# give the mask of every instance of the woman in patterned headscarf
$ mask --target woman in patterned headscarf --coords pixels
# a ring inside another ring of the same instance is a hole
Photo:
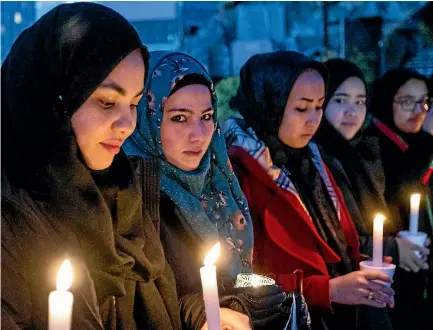
[[[152,52],[147,91],[147,98],[139,104],[137,129],[125,143],[125,149],[130,155],[158,159],[160,175],[161,201],[161,237],[167,258],[175,274],[179,296],[200,291],[200,280],[199,271],[206,253],[218,240],[221,244],[221,251],[217,265],[219,281],[224,287],[231,286],[239,273],[248,273],[252,272],[253,229],[247,203],[229,162],[224,139],[217,124],[215,107],[216,99],[212,81],[203,66],[192,57],[182,53]],[[276,294],[268,294],[269,300],[263,299],[269,306],[281,304],[285,293],[275,286]],[[238,316],[228,318],[229,323]],[[277,315],[273,312],[265,317]],[[224,309],[222,316],[228,311]]]

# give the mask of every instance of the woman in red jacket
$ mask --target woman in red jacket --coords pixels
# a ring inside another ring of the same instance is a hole
[[[296,282],[293,270],[302,269],[306,277],[304,281],[304,294],[311,310],[313,329],[373,329],[373,323],[379,329],[386,329],[389,324],[385,313],[380,317],[363,317],[361,322],[358,305],[377,307],[393,306],[393,290],[373,280],[392,281],[389,277],[379,272],[371,271],[358,271],[358,264],[360,260],[358,236],[343,200],[341,192],[336,185],[331,174],[322,161],[321,154],[316,144],[311,140],[322,118],[327,74],[323,65],[295,52],[278,52],[253,56],[242,68],[239,88],[232,104],[242,115],[244,119],[229,119],[223,126],[231,160],[244,192],[248,200],[255,231],[254,266],[256,272],[271,273],[286,290],[294,290]]]

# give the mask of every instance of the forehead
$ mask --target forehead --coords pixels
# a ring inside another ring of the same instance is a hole
[[[363,91],[365,94],[365,86],[363,82],[360,78],[356,77],[350,77],[347,79],[340,85],[336,91],[336,92],[345,91],[355,90],[358,91]]]
[[[211,93],[208,87],[198,84],[191,84],[183,87],[176,91],[175,93],[168,97],[166,104],[167,107],[174,107],[190,109],[200,106],[211,107],[212,103]]]
[[[396,94],[396,96],[400,97],[409,96],[416,97],[420,97],[425,95],[428,93],[427,88],[425,82],[417,79],[411,79],[408,81],[403,85],[402,85]]]
[[[297,98],[302,97],[306,97],[310,96],[309,98],[314,96],[319,98],[324,96],[325,88],[323,77],[319,73],[318,71],[314,70],[307,70],[300,74],[295,83],[290,94],[291,98],[292,96]]]

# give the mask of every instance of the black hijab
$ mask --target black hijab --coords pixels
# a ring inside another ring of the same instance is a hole
[[[265,142],[270,151],[273,162],[280,167],[286,167],[290,172],[290,177],[313,220],[320,235],[343,260],[337,267],[330,266],[330,272],[332,276],[351,271],[352,266],[348,256],[346,243],[332,201],[316,168],[312,161],[312,154],[308,146],[298,149],[289,147],[279,140],[278,129],[281,123],[288,97],[297,79],[305,70],[314,69],[320,73],[326,83],[328,75],[326,68],[322,63],[313,60],[299,53],[286,51],[274,52],[276,53],[261,54],[251,57],[241,69],[240,78],[240,85],[232,104],[242,115],[248,126],[252,127],[259,139]]]
[[[377,137],[364,137],[361,130],[349,141],[324,117],[314,139],[322,146],[329,157],[327,162],[337,182],[342,190],[349,210],[360,235],[372,235],[372,216],[379,211],[389,217],[386,203],[383,196],[385,188],[379,149],[379,143]],[[324,62],[329,72],[329,83],[323,109],[326,113],[326,106],[342,83],[352,77],[357,77],[363,82],[367,90],[364,74],[354,63],[343,59],[332,59]],[[388,227],[386,231],[392,231]]]
[[[401,87],[407,82],[412,79],[416,79],[425,82],[428,87],[428,81],[426,77],[414,70],[407,68],[395,68],[388,71],[381,77],[376,80],[373,87],[371,103],[370,102],[369,110],[373,115],[399,135],[407,142],[410,144],[411,138],[417,134],[404,133],[395,126],[393,115],[393,101],[396,94]]]
[[[86,165],[81,161],[75,137],[71,125],[71,116],[85,101],[116,66],[119,62],[136,49],[142,50],[146,71],[148,66],[148,54],[137,33],[130,23],[118,13],[102,5],[91,3],[62,4],[50,11],[22,33],[14,44],[2,67],[2,132],[5,137],[2,142],[2,197],[12,198],[15,191],[25,190],[30,197],[46,207],[47,218],[75,233],[92,276],[100,304],[108,295],[121,295],[125,293],[125,277],[138,278],[146,282],[164,269],[165,261],[160,243],[154,237],[150,238],[142,228],[143,218],[141,211],[141,191],[133,173],[131,165],[123,152],[116,155],[110,169],[117,181],[119,198],[126,200],[118,212],[118,223],[113,227],[114,221],[100,189]],[[144,246],[151,257],[144,255]]]

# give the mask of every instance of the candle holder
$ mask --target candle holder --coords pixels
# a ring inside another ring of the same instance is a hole
[[[372,260],[368,260],[366,261],[361,261],[359,265],[360,265],[360,270],[370,270],[379,271],[391,277],[391,280],[393,277],[395,272],[396,266],[397,265],[386,263],[382,263],[382,265],[380,266],[375,266]],[[379,280],[374,281],[385,285],[388,287],[391,287],[391,283],[385,282]]]
[[[401,231],[398,233],[398,237],[405,239],[408,241],[421,247],[424,247],[425,242],[427,238],[427,234],[423,232],[418,232],[414,234],[409,231]],[[419,258],[421,258],[421,253],[418,251],[414,251],[415,255]]]

